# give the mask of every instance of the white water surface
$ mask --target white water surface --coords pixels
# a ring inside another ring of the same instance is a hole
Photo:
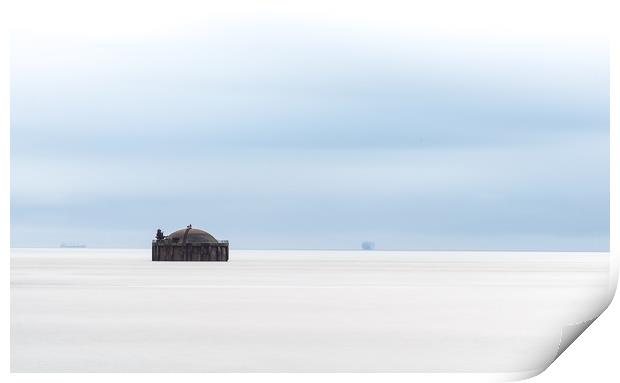
[[[589,320],[598,315],[609,299],[610,263],[609,253],[458,252],[306,251],[231,251],[229,262],[152,262],[148,250],[59,249],[11,249],[11,366],[13,372],[432,372],[484,372],[511,373],[545,368],[556,356],[564,327]]]

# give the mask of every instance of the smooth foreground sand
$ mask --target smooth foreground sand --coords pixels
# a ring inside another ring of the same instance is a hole
[[[11,363],[13,372],[109,372],[344,371],[511,372],[534,370],[547,366],[556,356],[563,326],[583,322],[598,314],[609,298],[609,253],[544,253],[324,251],[232,251],[229,263],[188,263],[150,262],[150,250],[39,249],[13,249],[11,256]]]

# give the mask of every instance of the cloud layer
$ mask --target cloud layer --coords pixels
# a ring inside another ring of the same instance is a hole
[[[325,37],[310,27],[272,24],[242,28],[227,27],[204,34],[160,41],[104,42],[14,40],[12,48],[12,246],[55,246],[64,241],[84,242],[93,246],[146,247],[157,226],[170,231],[192,222],[243,248],[357,248],[362,240],[375,240],[380,249],[608,250],[609,233],[609,69],[605,44],[495,44],[479,41],[466,46],[450,40],[362,41],[348,35]]]

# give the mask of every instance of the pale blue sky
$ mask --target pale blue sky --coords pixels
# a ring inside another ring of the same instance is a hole
[[[216,30],[207,35],[149,41],[83,42],[67,39],[50,43],[15,39],[12,44],[11,215],[11,246],[57,246],[62,242],[79,242],[95,247],[148,247],[157,227],[169,232],[191,223],[240,248],[357,248],[363,240],[374,240],[380,249],[518,250],[609,250],[609,68],[606,42],[569,44],[480,41],[473,44],[437,39],[369,42],[349,36],[327,36],[297,25],[271,26],[262,28]]]

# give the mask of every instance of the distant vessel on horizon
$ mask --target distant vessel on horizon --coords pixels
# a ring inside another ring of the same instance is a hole
[[[64,242],[60,244],[60,248],[86,248],[86,245],[82,244],[74,243],[66,243]]]
[[[374,250],[375,248],[375,243],[371,241],[364,241],[366,242],[362,242],[361,246],[363,250]]]

